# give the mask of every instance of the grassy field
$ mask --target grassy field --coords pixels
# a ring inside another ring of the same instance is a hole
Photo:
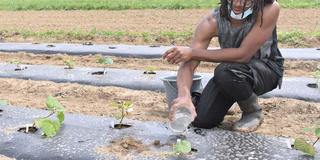
[[[62,30],[56,31],[51,30],[41,31],[33,31],[24,29],[14,30],[4,29],[0,29],[1,34],[7,37],[15,36],[20,35],[26,38],[29,37],[38,37],[43,39],[52,38],[59,40],[60,39],[65,39],[65,38],[74,40],[87,41],[93,40],[97,37],[103,37],[104,39],[113,40],[120,43],[127,37],[131,39],[140,40],[147,43],[152,43],[160,39],[166,39],[170,41],[185,42],[191,41],[194,31],[192,30],[181,32],[169,31],[165,30],[156,32],[137,32],[117,31],[113,32],[104,30],[100,30],[92,29],[91,31],[73,30],[66,31]],[[294,29],[294,30],[286,32],[278,32],[278,41],[281,43],[285,43],[289,46],[296,47],[302,47],[305,45],[301,38],[301,37],[306,36],[320,36],[320,30],[315,30],[312,32],[304,32],[298,29]]]
[[[219,0],[0,0],[0,10],[99,10],[103,9],[112,10],[135,9],[181,9],[204,8],[214,8],[218,6]],[[318,8],[320,5],[320,0],[277,0],[283,8]]]

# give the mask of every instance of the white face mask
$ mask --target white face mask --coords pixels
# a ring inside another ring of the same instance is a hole
[[[237,15],[236,15],[230,7],[229,3],[228,6],[228,10],[231,10],[230,16],[234,19],[238,20],[242,20],[246,18],[248,16],[252,14],[253,10],[254,9],[250,8],[243,13],[243,17],[242,18],[242,13]]]

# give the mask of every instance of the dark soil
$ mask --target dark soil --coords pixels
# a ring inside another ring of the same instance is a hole
[[[28,132],[27,131],[26,127],[22,127],[18,129],[18,132],[26,133],[35,133],[38,129],[35,127],[28,127]]]

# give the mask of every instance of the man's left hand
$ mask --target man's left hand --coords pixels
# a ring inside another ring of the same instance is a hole
[[[186,62],[192,59],[192,54],[193,50],[192,48],[180,47],[174,47],[166,51],[162,57],[162,59],[167,59],[168,62],[172,64],[177,64],[181,62]]]

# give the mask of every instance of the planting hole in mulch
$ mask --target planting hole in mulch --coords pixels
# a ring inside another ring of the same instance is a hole
[[[2,115],[3,111],[4,110],[0,109],[0,117]]]
[[[66,92],[59,92],[55,94],[54,93],[54,97],[58,97],[59,96],[64,97],[68,95],[69,94],[71,93],[68,91],[64,91]]]
[[[143,74],[156,74],[156,72],[152,71],[144,71]]]
[[[155,140],[153,144],[155,147],[159,148],[165,146],[171,146],[172,148],[173,144],[168,142],[161,144],[160,140]]]
[[[194,132],[199,135],[204,136],[206,135],[204,131],[198,128],[193,130],[195,131]]]
[[[152,46],[148,46],[153,48],[156,47],[161,47],[158,45],[150,45]]]
[[[182,140],[186,140],[188,138],[184,135],[180,134],[178,135],[171,135],[169,136],[169,140],[170,142],[175,144],[179,138],[182,142]]]
[[[67,70],[75,69],[72,67],[67,66],[65,67],[63,68]]]
[[[124,124],[115,124],[114,127],[116,129],[122,129],[132,127],[132,125]]]
[[[191,152],[196,152],[199,151],[195,148],[191,148]]]
[[[306,85],[310,88],[318,88],[318,85],[315,83],[310,83]]]
[[[14,71],[19,71],[26,70],[28,68],[25,66],[21,66],[19,67],[14,69]]]
[[[47,45],[47,47],[51,48],[52,47],[57,47],[54,45]]]
[[[116,47],[110,46],[107,48],[112,49],[116,49]]]
[[[104,75],[104,72],[102,71],[98,71],[96,72],[92,72],[91,75]]]
[[[87,42],[83,43],[83,45],[93,45],[93,43],[91,42]]]
[[[26,127],[22,127],[18,129],[18,132],[26,133],[35,133],[38,129],[35,127],[28,127],[28,132],[27,132],[27,128]]]

